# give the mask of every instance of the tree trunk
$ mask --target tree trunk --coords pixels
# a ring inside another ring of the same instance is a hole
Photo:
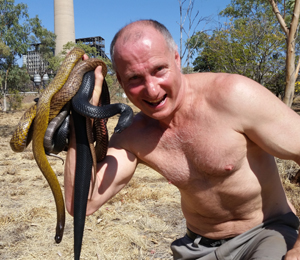
[[[183,59],[182,54],[182,32],[183,28],[182,15],[182,2],[179,0],[178,3],[179,1],[180,17],[180,66],[182,69],[182,57]]]
[[[4,86],[3,101],[3,111],[6,112],[7,110],[6,94],[7,90],[7,85],[8,75],[9,69],[7,69],[5,79]]]
[[[294,47],[295,43],[294,36],[292,40],[291,38],[293,37],[288,37],[287,42],[286,64],[286,83],[285,92],[283,100],[284,103],[290,107],[291,107],[293,100],[294,95],[296,78],[295,75],[296,70],[295,69],[295,51]]]
[[[267,0],[269,1],[278,20],[280,25],[286,36],[287,47],[286,56],[286,79],[285,94],[283,102],[290,107],[291,107],[293,101],[295,86],[296,79],[297,77],[296,73],[298,72],[298,65],[296,70],[295,62],[296,64],[295,57],[295,41],[297,29],[299,21],[300,7],[300,0],[295,0],[294,10],[293,11],[293,15],[290,27],[287,26],[284,19],[281,15],[277,5],[274,0]]]

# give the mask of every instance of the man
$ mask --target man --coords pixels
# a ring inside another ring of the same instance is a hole
[[[87,214],[93,213],[127,184],[131,178],[138,163],[143,163],[157,171],[178,188],[181,194],[181,204],[187,225],[187,235],[173,242],[171,248],[175,259],[282,259],[289,249],[285,259],[300,259],[300,240],[297,233],[300,222],[293,212],[294,208],[287,199],[280,180],[274,157],[293,160],[300,164],[300,138],[296,138],[300,130],[300,117],[286,106],[266,89],[257,83],[243,76],[219,73],[202,73],[183,75],[180,70],[180,58],[173,39],[165,27],[156,21],[144,20],[129,24],[117,33],[112,43],[111,56],[118,79],[127,96],[142,111],[135,116],[133,124],[123,132],[112,136],[106,159],[98,165],[96,183],[92,198],[88,202]],[[73,136],[68,153],[65,174],[66,209],[72,214],[73,189],[76,145]],[[97,68],[93,101],[95,105],[100,95],[102,81],[101,68]]]

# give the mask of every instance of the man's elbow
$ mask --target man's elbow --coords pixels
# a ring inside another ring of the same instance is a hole
[[[66,209],[69,214],[73,217],[74,217],[74,209],[75,208],[66,206]],[[96,210],[93,209],[89,207],[87,207],[86,216],[92,215]]]
[[[93,213],[97,211],[100,207],[99,205],[96,206],[94,205],[92,200],[88,200],[88,202],[86,212],[86,216],[92,215]]]

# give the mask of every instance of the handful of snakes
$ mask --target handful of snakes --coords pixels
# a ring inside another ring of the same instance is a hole
[[[43,91],[36,104],[29,108],[21,118],[13,135],[10,141],[10,145],[13,151],[18,152],[23,152],[32,139],[32,149],[36,162],[47,181],[52,191],[56,203],[57,217],[56,232],[55,239],[56,243],[60,243],[63,235],[65,222],[65,209],[62,191],[56,176],[47,159],[46,154],[51,153],[56,154],[65,149],[65,142],[61,146],[62,141],[53,142],[54,137],[66,139],[69,119],[70,112],[73,118],[75,130],[76,142],[76,165],[74,195],[74,259],[79,259],[80,255],[88,195],[90,186],[92,168],[96,169],[96,163],[105,158],[108,144],[108,136],[106,127],[107,119],[112,116],[120,114],[119,120],[114,133],[121,132],[131,124],[133,116],[132,108],[122,103],[110,104],[109,92],[105,79],[102,86],[102,91],[98,107],[88,103],[92,96],[95,80],[94,71],[97,66],[102,66],[102,73],[105,78],[107,71],[105,63],[98,59],[93,58],[83,61],[82,57],[84,53],[82,49],[75,47],[65,58],[55,77],[50,83],[47,88]],[[91,124],[91,117],[95,120],[93,126],[97,130],[93,130]],[[96,148],[94,145],[94,135],[96,138]],[[63,134],[58,133],[60,130]]]

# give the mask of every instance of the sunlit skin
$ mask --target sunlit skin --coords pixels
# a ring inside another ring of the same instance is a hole
[[[175,112],[181,105],[184,99],[185,93],[184,80],[181,76],[180,69],[180,60],[178,52],[170,52],[167,46],[164,42],[162,35],[158,34],[153,34],[158,38],[154,41],[145,39],[134,44],[134,49],[130,42],[118,49],[119,51],[115,56],[115,60],[118,67],[117,74],[118,79],[129,99],[147,115],[157,120],[168,123],[172,118]],[[116,48],[119,48],[117,43]]]
[[[259,84],[247,78],[237,75],[209,73],[197,73],[183,76],[180,71],[180,59],[177,51],[168,48],[161,34],[151,27],[136,22],[128,27],[116,42],[114,55],[118,80],[132,103],[142,110],[136,115],[133,124],[123,132],[112,136],[107,156],[103,162],[98,164],[97,179],[94,192],[88,203],[87,214],[92,214],[126,185],[131,178],[138,163],[146,164],[158,172],[179,189],[181,196],[181,206],[188,228],[199,234],[212,239],[222,239],[238,235],[272,217],[295,210],[287,199],[282,186],[274,157],[293,160],[300,164],[300,138],[292,138],[300,133],[300,117],[287,107],[271,93]],[[67,156],[65,172],[65,192],[67,209],[72,214],[73,187],[74,181],[76,145],[73,135]],[[96,105],[103,79],[98,67],[93,101]],[[286,259],[296,259],[300,254],[300,243],[299,238]]]

